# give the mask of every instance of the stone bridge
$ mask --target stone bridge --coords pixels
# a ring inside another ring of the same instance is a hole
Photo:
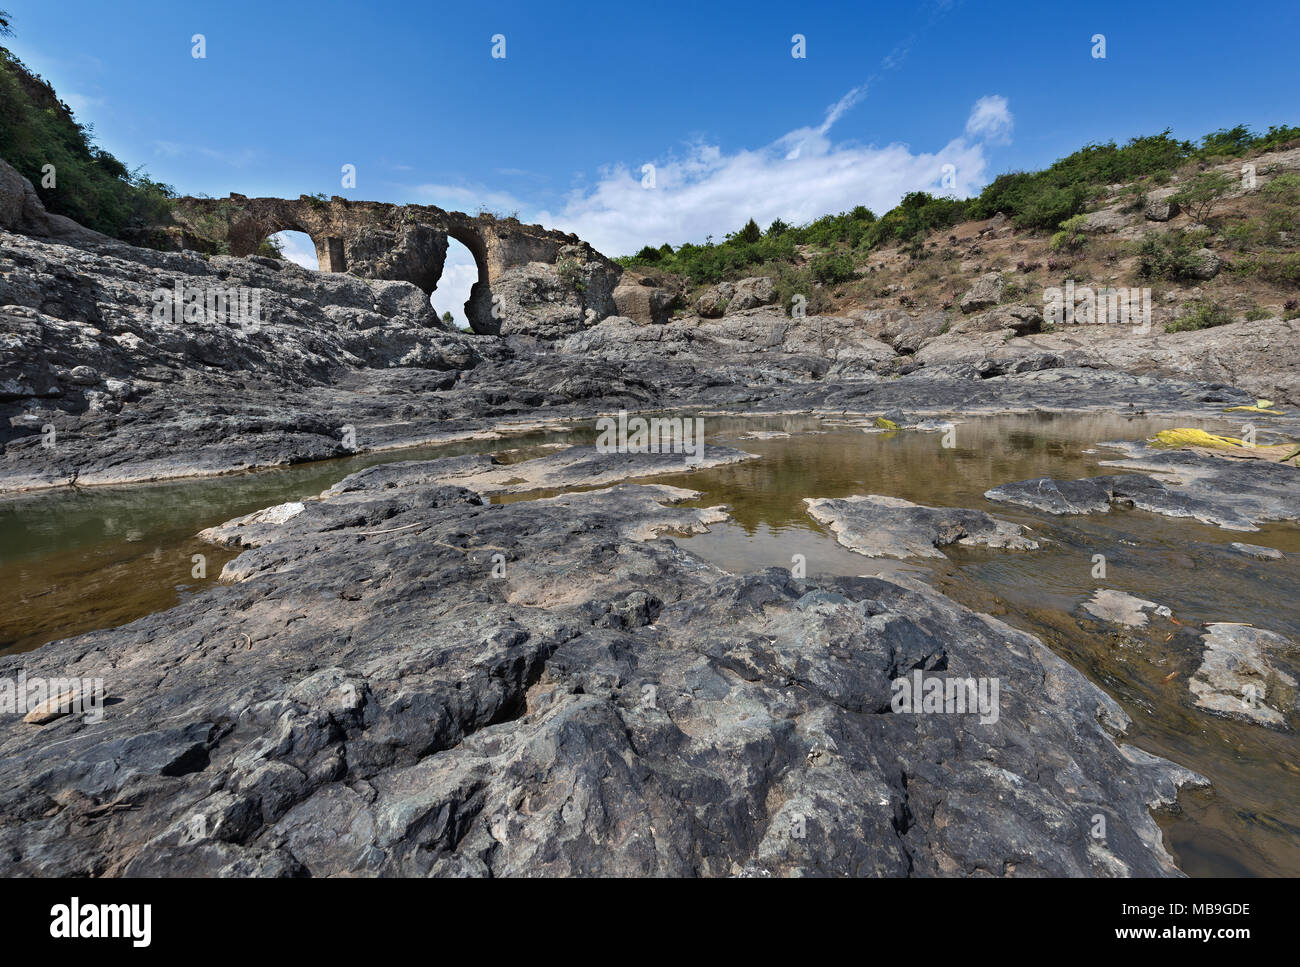
[[[554,267],[568,259],[581,274],[597,277],[597,284],[584,300],[579,290],[580,319],[607,316],[614,306],[603,304],[622,270],[576,236],[487,214],[472,216],[431,206],[394,204],[304,195],[297,199],[253,198],[234,193],[223,199],[183,197],[175,200],[170,245],[236,256],[254,255],[267,237],[286,230],[303,232],[313,241],[321,271],[347,272],[366,278],[408,281],[431,294],[442,274],[449,236],[462,243],[473,255],[478,267],[478,278],[465,305],[466,318],[476,333],[495,334],[502,330],[501,311],[494,311],[494,287],[508,272],[540,262]],[[575,282],[576,290],[588,288]]]

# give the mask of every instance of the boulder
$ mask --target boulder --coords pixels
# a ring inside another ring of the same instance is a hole
[[[957,334],[1011,330],[1017,336],[1023,336],[1041,331],[1043,319],[1041,308],[1030,304],[1009,304],[995,307],[988,311],[963,320],[953,326],[951,333]]]
[[[1208,248],[1201,248],[1195,255],[1195,261],[1190,270],[1191,277],[1201,280],[1209,280],[1218,275],[1223,265],[1223,261],[1218,255]]]
[[[726,281],[707,288],[696,300],[696,311],[702,318],[719,318],[724,314],[735,291],[734,286]]]
[[[742,279],[734,284],[733,293],[725,309],[725,315],[770,304],[775,301],[776,291],[771,278],[765,276]]]
[[[1178,203],[1172,200],[1173,189],[1162,189],[1149,193],[1146,197],[1144,216],[1147,221],[1166,222],[1179,213]]]
[[[959,304],[962,312],[968,314],[992,307],[1000,302],[1005,285],[1005,281],[999,272],[990,272],[980,277],[962,297]]]
[[[663,277],[655,275],[641,275],[626,271],[612,294],[615,315],[628,318],[644,325],[660,325],[669,321],[672,311],[680,305],[680,289]]]

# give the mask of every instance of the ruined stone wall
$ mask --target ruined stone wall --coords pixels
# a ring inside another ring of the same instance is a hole
[[[602,281],[591,290],[602,292],[601,298],[588,298],[585,284],[559,296],[575,306],[583,325],[589,325],[613,311],[602,293],[617,281],[622,270],[576,236],[521,223],[516,219],[445,211],[433,206],[403,205],[303,195],[297,199],[251,198],[233,193],[225,199],[183,198],[176,200],[171,236],[174,247],[244,256],[255,254],[263,239],[289,229],[307,234],[314,243],[321,271],[350,273],[364,278],[409,281],[427,293],[433,291],[443,271],[449,235],[468,247],[478,263],[479,278],[466,305],[466,315],[475,332],[496,334],[502,330],[502,319],[527,313],[518,306],[503,304],[518,287],[502,284],[511,276],[532,267],[577,261],[584,277],[594,276]],[[576,278],[579,273],[568,271],[561,275]]]

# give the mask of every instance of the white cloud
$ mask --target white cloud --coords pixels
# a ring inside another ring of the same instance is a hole
[[[450,311],[457,325],[463,327],[469,325],[464,311],[464,304],[469,298],[471,289],[478,278],[478,268],[472,254],[460,243],[449,237],[447,256],[443,272],[429,300],[440,317],[445,311]]]
[[[1013,127],[1013,118],[1008,108],[1007,98],[1000,95],[987,95],[979,99],[975,104],[965,126],[966,134],[991,144],[1005,144],[1010,142],[1010,133]]]
[[[304,233],[293,231],[286,231],[270,236],[281,244],[283,256],[289,261],[311,270],[318,270],[319,266],[315,249],[308,236]]]
[[[892,207],[910,190],[927,190],[937,194],[969,195],[985,185],[987,161],[982,141],[957,136],[933,152],[913,152],[907,145],[891,144],[884,147],[835,144],[828,137],[831,126],[865,95],[866,84],[849,92],[828,109],[821,125],[791,131],[764,148],[725,154],[716,145],[692,144],[684,157],[656,163],[655,188],[642,188],[640,170],[620,165],[602,170],[594,187],[573,191],[559,211],[538,213],[540,223],[576,233],[607,255],[630,254],[646,244],[700,242],[738,229],[751,217],[764,227],[777,217],[795,225],[863,204],[880,214]],[[967,133],[1006,136],[1012,124],[1005,97],[981,97],[972,111]],[[944,165],[955,167],[955,185],[943,186]]]
[[[430,204],[452,211],[462,211],[473,215],[482,209],[507,215],[522,210],[526,205],[507,192],[488,189],[481,186],[430,184],[421,184],[410,189],[423,203]]]

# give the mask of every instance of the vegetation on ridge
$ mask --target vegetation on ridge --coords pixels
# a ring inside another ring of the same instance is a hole
[[[764,232],[753,220],[718,243],[647,246],[635,254],[616,260],[625,266],[652,268],[682,275],[693,284],[706,284],[750,274],[759,265],[775,277],[790,274],[779,267],[803,262],[801,248],[841,251],[841,262],[825,262],[812,258],[812,281],[842,282],[844,259],[851,265],[882,246],[904,245],[918,253],[924,235],[967,221],[986,219],[1001,212],[1018,229],[1053,232],[1106,195],[1111,186],[1128,183],[1138,203],[1147,190],[1169,183],[1175,170],[1189,163],[1220,164],[1233,158],[1300,143],[1300,127],[1270,126],[1265,134],[1255,134],[1243,124],[1208,134],[1197,144],[1172,138],[1168,129],[1156,135],[1134,138],[1122,145],[1112,143],[1088,145],[1036,173],[1016,172],[999,175],[978,196],[962,200],[918,191],[907,194],[896,207],[879,217],[863,206],[795,227],[776,219]],[[1207,177],[1184,189],[1179,200],[1208,215],[1222,190],[1221,179]],[[1060,244],[1069,247],[1077,241],[1072,233],[1063,236]]]
[[[151,179],[139,168],[131,170],[110,153],[94,145],[93,126],[79,124],[68,105],[60,101],[51,85],[28,69],[11,51],[0,45],[0,155],[32,183],[47,211],[69,217],[90,229],[134,241],[143,231],[166,220],[174,190]],[[0,37],[13,34],[8,13],[0,10]],[[48,166],[53,165],[54,187],[47,187]]]

